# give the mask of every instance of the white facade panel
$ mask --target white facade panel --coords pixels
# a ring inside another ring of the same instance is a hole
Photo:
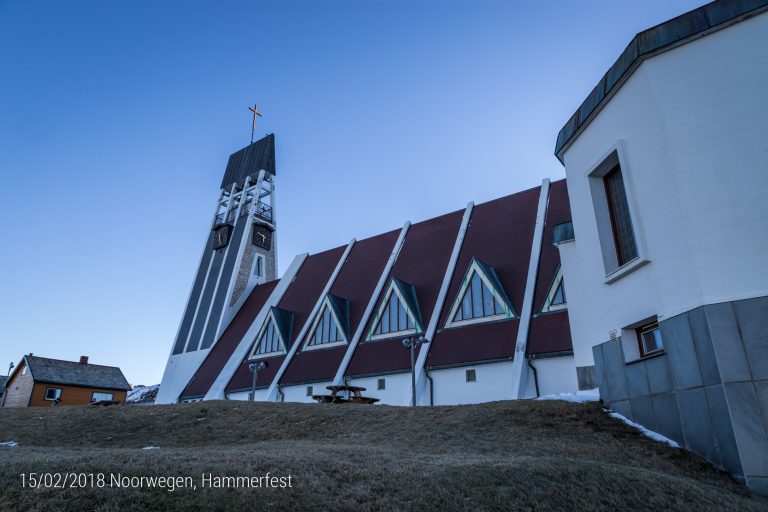
[[[569,147],[564,156],[576,241],[559,246],[567,287],[576,366],[593,365],[591,346],[607,340],[611,329],[620,329],[655,314],[661,320],[702,305],[766,295],[768,291],[768,270],[765,263],[768,252],[768,127],[764,121],[768,116],[765,86],[768,82],[768,14],[765,13],[645,60]],[[607,285],[588,176],[610,149],[618,146],[623,162],[622,170],[639,242],[649,263]]]
[[[376,398],[380,400],[377,404],[396,405],[402,405],[403,397],[410,390],[411,380],[411,375],[409,371],[406,373],[401,373],[349,379],[347,382],[348,385],[367,388],[362,394],[367,397]],[[378,389],[378,379],[384,379],[385,389],[381,390]]]
[[[430,371],[429,375],[432,379],[434,405],[451,405],[479,403],[502,400],[508,400],[517,398],[513,392],[512,379],[513,361],[504,361],[506,362],[473,365]],[[472,382],[467,382],[467,370],[474,370],[476,380]]]

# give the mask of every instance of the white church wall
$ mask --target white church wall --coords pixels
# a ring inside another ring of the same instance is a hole
[[[541,358],[530,360],[531,364],[535,368],[538,381],[539,395],[541,396],[569,392],[575,392],[579,390],[574,360],[574,356],[566,356],[564,357]]]
[[[565,152],[564,157],[576,241],[559,245],[567,288],[576,366],[593,365],[591,346],[608,340],[610,330],[617,330],[656,314],[660,321],[702,305],[767,295],[768,273],[765,268],[765,256],[768,252],[768,174],[765,162],[768,137],[768,103],[765,99],[765,85],[768,81],[768,45],[764,44],[768,26],[768,15],[764,13],[644,61]],[[607,283],[588,175],[615,146],[620,151],[622,169],[639,245],[649,263]]]
[[[240,392],[228,393],[226,395],[226,400],[233,400],[248,401],[250,398],[250,391],[238,391]],[[268,388],[264,388],[262,389],[257,389],[255,395],[255,401],[261,402],[267,400],[268,392],[267,394]]]
[[[509,361],[477,365],[470,365],[453,368],[434,370],[429,372],[433,385],[433,405],[451,405],[480,403],[501,400],[509,400],[514,398],[512,387],[512,371],[513,363]],[[467,382],[467,370],[474,370],[475,376],[475,381]]]
[[[311,395],[326,395],[332,393],[325,387],[332,385],[332,380],[325,382],[319,382],[296,385],[288,386],[281,386],[280,390],[283,396],[282,401],[287,402],[310,403],[315,403]],[[309,387],[311,390],[307,391]]]
[[[378,404],[393,405],[402,405],[402,399],[405,394],[410,388],[411,373],[407,373],[389,374],[349,379],[347,382],[348,385],[367,388],[362,394],[365,396],[379,399]],[[384,379],[385,390],[378,390],[378,383],[379,379]]]

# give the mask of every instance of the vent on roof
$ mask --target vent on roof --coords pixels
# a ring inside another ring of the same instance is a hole
[[[85,365],[89,364],[88,363],[89,357],[87,356],[80,356],[79,363]]]

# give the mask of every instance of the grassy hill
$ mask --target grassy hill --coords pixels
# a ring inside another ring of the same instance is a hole
[[[698,456],[648,439],[634,429],[606,415],[597,403],[577,404],[552,401],[516,401],[467,406],[408,409],[383,406],[272,404],[217,402],[162,406],[84,407],[0,410],[0,441],[17,441],[19,447],[0,447],[0,509],[7,510],[348,510],[617,510],[768,510],[768,500],[751,494]],[[29,472],[108,473],[139,476],[190,475],[198,487],[174,490],[110,488],[23,489],[20,474]],[[255,488],[221,489],[201,488],[201,474],[257,477],[266,473],[277,476],[292,475],[292,488],[276,489]]]

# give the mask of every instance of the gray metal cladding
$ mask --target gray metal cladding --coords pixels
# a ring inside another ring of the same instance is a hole
[[[223,179],[221,183],[221,188],[226,190],[230,189],[233,183],[237,183],[238,188],[243,186],[246,178],[250,176],[256,177],[262,169],[274,175],[276,170],[275,161],[275,156],[274,135],[270,134],[263,138],[230,155]]]
[[[213,252],[213,260],[210,271],[207,278],[192,331],[186,350],[188,352],[198,350],[204,326],[212,301],[216,283],[219,272],[222,265],[226,248],[224,248]]]
[[[218,288],[215,293],[215,297],[211,309],[209,321],[204,334],[200,348],[205,349],[209,348],[214,342],[222,312],[226,304],[226,298],[229,284],[242,240],[244,230],[248,223],[248,216],[239,216],[229,243]]]
[[[198,303],[205,280],[212,255],[213,234],[209,231],[208,240],[204,252],[202,260],[199,266],[190,296],[185,311],[179,331],[174,346],[173,355],[183,353],[190,330],[196,309],[195,305]]]

